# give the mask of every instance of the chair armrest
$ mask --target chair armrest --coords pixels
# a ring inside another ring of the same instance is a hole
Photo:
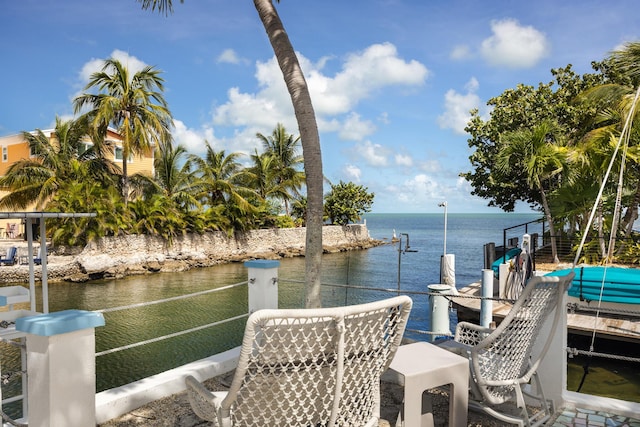
[[[208,421],[211,421],[213,426],[217,427],[221,425],[218,416],[220,405],[222,398],[211,392],[201,383],[197,379],[192,376],[186,376],[185,381],[188,398],[192,408],[197,416]]]
[[[481,341],[488,335],[493,332],[493,329],[480,326],[472,323],[466,322],[461,322],[457,324],[456,329],[454,340],[457,342],[470,346],[475,346]]]

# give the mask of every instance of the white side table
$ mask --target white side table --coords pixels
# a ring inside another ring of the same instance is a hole
[[[406,345],[400,346],[390,365],[390,375],[384,375],[388,378],[395,373],[400,374],[402,379],[396,377],[400,385],[404,385],[404,427],[433,427],[433,418],[430,407],[423,408],[423,395],[426,390],[445,385],[451,384],[451,389],[449,395],[449,425],[456,427],[467,427],[469,374],[469,364],[468,359],[426,342],[417,342]],[[424,408],[428,413],[422,413]]]

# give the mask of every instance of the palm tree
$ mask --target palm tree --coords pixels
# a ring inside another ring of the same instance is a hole
[[[540,192],[541,204],[549,225],[549,230],[551,238],[552,256],[555,263],[559,262],[556,243],[554,222],[547,198],[547,192],[544,183],[566,170],[567,158],[567,150],[562,145],[557,125],[548,121],[543,121],[532,129],[524,129],[506,134],[501,139],[501,146],[496,161],[496,166],[499,171],[504,172],[518,168],[522,170],[526,176],[527,182],[532,188],[536,188]]]
[[[11,209],[25,209],[32,205],[39,210],[44,209],[51,200],[66,183],[87,177],[93,181],[110,185],[117,168],[99,152],[101,145],[90,143],[87,139],[88,128],[85,120],[65,121],[56,116],[56,123],[53,135],[49,136],[39,129],[34,132],[22,132],[28,144],[33,157],[20,160],[10,166],[5,175],[0,180],[0,186],[8,188],[12,191],[0,200],[0,206]]]
[[[208,141],[205,141],[206,151],[204,158],[193,154],[189,158],[189,162],[197,177],[193,185],[197,199],[204,205],[211,207],[224,205],[231,216],[230,221],[240,228],[244,228],[245,220],[256,208],[247,200],[258,197],[256,192],[243,184],[247,179],[244,170],[238,161],[241,154],[237,152],[228,154],[223,150],[215,151]]]
[[[305,306],[309,308],[321,307],[320,285],[322,260],[323,194],[323,182],[322,161],[320,141],[315,114],[308,87],[294,49],[275,8],[272,0],[254,0],[254,4],[268,36],[283,75],[293,106],[302,142],[307,193],[306,243],[305,250]],[[167,14],[172,11],[172,0],[138,0],[144,9],[150,8]]]
[[[153,146],[170,140],[171,115],[163,96],[163,80],[160,76],[160,71],[148,66],[132,75],[120,61],[110,58],[105,61],[101,71],[93,73],[84,90],[96,88],[100,92],[96,94],[86,93],[74,99],[74,111],[79,114],[86,106],[91,110],[85,115],[98,136],[104,138],[109,127],[114,127],[122,137],[122,171],[121,186],[123,199],[126,204],[129,194],[129,187],[127,165],[130,157],[150,151]]]
[[[295,137],[287,133],[284,125],[279,122],[269,137],[257,132],[256,136],[261,142],[266,153],[272,157],[273,161],[270,162],[273,169],[271,173],[273,177],[273,185],[279,190],[279,194],[275,197],[281,199],[284,203],[286,215],[290,215],[289,204],[290,200],[300,195],[300,189],[304,182],[304,173],[298,170],[298,166],[303,164],[303,158],[296,152],[300,141],[300,137]]]
[[[156,148],[154,156],[154,177],[144,174],[136,174],[131,177],[132,195],[149,199],[158,193],[165,196],[184,212],[195,208],[200,209],[200,204],[194,194],[194,184],[195,176],[191,169],[191,163],[184,161],[187,151],[185,147],[181,145],[174,146],[170,141],[161,144]]]

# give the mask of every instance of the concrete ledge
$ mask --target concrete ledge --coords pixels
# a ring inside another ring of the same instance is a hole
[[[96,423],[100,424],[120,416],[148,403],[185,390],[184,377],[189,374],[201,381],[229,372],[236,368],[240,352],[240,346],[230,350],[182,366],[123,386],[101,392],[96,394]]]

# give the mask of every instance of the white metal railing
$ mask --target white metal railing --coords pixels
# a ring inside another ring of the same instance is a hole
[[[114,353],[165,340],[177,337],[205,329],[225,324],[237,320],[248,317],[248,312],[240,315],[202,325],[168,334],[142,341],[114,348],[96,353],[96,357]],[[97,310],[94,312],[103,313],[108,313],[139,308],[201,296],[224,291],[238,287],[247,285],[249,281],[245,281],[213,289],[152,301],[133,304],[129,305]]]

